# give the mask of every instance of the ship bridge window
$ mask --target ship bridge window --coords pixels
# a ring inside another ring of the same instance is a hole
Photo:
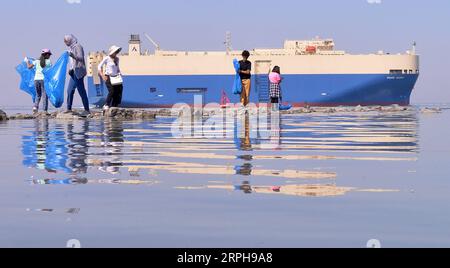
[[[391,69],[393,70],[390,70],[390,74],[401,74],[404,72],[401,70],[395,69]]]
[[[177,93],[184,94],[203,94],[207,92],[207,88],[178,88],[177,91]]]

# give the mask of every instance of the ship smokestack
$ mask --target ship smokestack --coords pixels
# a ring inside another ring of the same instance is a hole
[[[132,56],[140,56],[141,54],[141,44],[140,35],[136,34],[132,34],[134,35],[131,35],[129,43],[129,55]]]

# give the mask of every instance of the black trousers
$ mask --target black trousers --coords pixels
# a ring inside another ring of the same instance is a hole
[[[108,94],[105,105],[109,106],[110,107],[119,107],[122,101],[123,90],[123,86],[122,84],[118,85],[112,85],[109,79],[106,81],[106,85],[108,89]]]

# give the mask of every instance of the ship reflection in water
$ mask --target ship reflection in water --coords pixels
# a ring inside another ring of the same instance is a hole
[[[359,189],[348,187],[342,187],[332,184],[304,184],[276,186],[252,186],[249,182],[245,181],[240,185],[214,185],[214,184],[203,187],[194,188],[184,187],[178,187],[178,189],[211,189],[231,191],[240,191],[246,194],[270,194],[285,195],[307,197],[316,197],[339,196],[347,194],[349,192],[398,192],[398,190],[382,189]]]
[[[391,189],[368,189],[349,185],[339,186],[341,181],[340,167],[357,166],[365,162],[374,167],[379,163],[416,161],[419,149],[417,133],[418,119],[415,111],[376,113],[285,115],[274,125],[278,127],[259,132],[255,122],[248,113],[235,121],[224,124],[233,128],[204,129],[201,136],[189,135],[178,137],[172,136],[173,118],[160,118],[154,121],[50,121],[46,120],[34,121],[27,126],[26,133],[22,138],[23,165],[43,171],[42,178],[32,178],[28,181],[34,185],[84,185],[88,184],[167,185],[176,192],[182,189],[209,190],[226,190],[246,193],[284,195],[311,197],[338,196],[353,192],[396,192]],[[367,172],[359,169],[360,174]],[[177,185],[169,185],[175,181]]]

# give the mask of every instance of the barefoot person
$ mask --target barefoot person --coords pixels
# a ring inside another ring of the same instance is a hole
[[[111,107],[119,107],[122,101],[123,85],[123,81],[122,81],[118,55],[123,48],[116,46],[112,46],[109,50],[108,56],[104,58],[98,66],[98,72],[101,77],[105,82],[109,92],[104,106],[104,110],[107,110]]]
[[[251,87],[251,75],[252,63],[248,60],[250,56],[250,55],[249,51],[245,50],[242,54],[242,58],[244,58],[238,63],[240,64],[240,68],[239,72],[242,84],[241,100],[241,104],[245,107],[249,104],[250,93]]]
[[[37,113],[39,109],[39,105],[42,98],[43,100],[43,110],[48,113],[48,97],[45,90],[44,81],[44,76],[43,71],[45,68],[49,68],[52,64],[50,58],[52,54],[49,49],[42,49],[40,58],[32,63],[29,62],[28,58],[25,58],[25,62],[27,63],[27,67],[30,69],[36,68],[34,80],[36,91],[36,97],[33,109],[33,113]]]
[[[68,35],[64,37],[64,42],[69,49],[69,54],[71,58],[70,63],[69,72],[70,78],[68,87],[68,91],[67,108],[68,112],[72,112],[72,108],[75,92],[76,88],[82,100],[83,104],[85,110],[83,114],[84,115],[90,114],[89,102],[87,94],[84,83],[84,79],[87,74],[85,59],[84,49],[78,42],[77,38],[72,35]]]

